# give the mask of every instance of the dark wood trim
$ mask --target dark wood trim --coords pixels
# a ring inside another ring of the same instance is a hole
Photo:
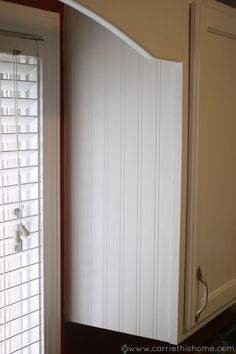
[[[236,0],[216,0],[218,1],[232,7],[236,8]]]
[[[122,354],[121,347],[125,344],[131,347],[169,347],[169,343],[162,342],[140,337],[103,329],[82,325],[70,322],[65,323],[65,333],[66,337],[65,354]],[[180,344],[183,346],[209,346],[216,335],[222,332],[235,322],[236,324],[236,304],[235,304],[216,318],[206,325],[196,333]],[[143,353],[146,351],[142,350],[139,352]]]
[[[54,12],[57,12],[61,14],[63,13],[64,5],[58,0],[4,0],[6,1],[18,4],[41,9]]]

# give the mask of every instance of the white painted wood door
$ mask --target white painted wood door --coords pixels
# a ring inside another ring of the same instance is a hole
[[[196,1],[193,6],[192,21],[193,26],[192,41],[192,86],[191,99],[192,107],[191,111],[190,158],[190,186],[189,195],[190,199],[189,224],[188,276],[187,293],[186,325],[188,329],[220,310],[222,310],[236,300],[236,137],[236,14],[235,10],[212,1]],[[197,280],[197,270],[200,266],[204,280],[208,285],[209,292],[207,305],[197,322],[196,316],[197,310],[203,305],[206,292],[206,287],[202,282]]]

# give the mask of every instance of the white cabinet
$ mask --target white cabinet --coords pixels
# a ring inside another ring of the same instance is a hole
[[[190,240],[188,265],[188,283],[187,294],[188,298],[187,311],[187,328],[191,328],[199,321],[205,319],[221,308],[235,300],[236,296],[236,190],[235,186],[236,176],[236,102],[235,98],[236,88],[236,11],[223,6],[216,6],[211,2],[199,1],[193,6],[192,61],[191,121],[190,149],[191,147],[190,174],[189,179],[190,183],[189,194],[190,205],[189,222],[189,234]],[[199,320],[195,318],[197,309],[202,307],[207,296],[207,286],[196,280],[196,273],[199,266],[208,287],[208,303]]]
[[[66,281],[66,320],[174,343],[178,343],[195,331],[221,311],[235,301],[236,193],[234,182],[236,178],[235,153],[236,108],[234,99],[236,80],[236,15],[234,10],[211,1],[198,0],[193,6],[192,23],[191,110],[188,122],[188,56],[184,53],[181,61],[168,61],[156,59],[147,59],[106,29],[77,11],[67,8],[65,18],[66,58],[66,136],[66,222],[68,234],[66,238],[66,264],[69,277]],[[208,300],[206,296],[206,285],[196,279],[199,266],[209,289]],[[196,322],[196,313],[207,299],[207,306]],[[186,138],[190,127],[189,144]],[[187,167],[187,153],[190,161]]]

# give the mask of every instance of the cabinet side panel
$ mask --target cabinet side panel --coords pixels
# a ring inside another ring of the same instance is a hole
[[[159,179],[159,207],[158,222],[159,228],[158,267],[158,315],[157,336],[167,341],[174,333],[176,329],[177,312],[178,304],[178,281],[179,277],[178,270],[179,248],[180,212],[180,195],[181,173],[181,149],[182,109],[179,109],[181,105],[181,76],[182,68],[181,64],[175,64],[168,62],[162,62],[161,67],[160,88],[161,92],[160,111],[160,156]]]
[[[134,50],[112,34],[81,14],[73,11],[73,24],[71,30],[73,48],[69,52],[73,59],[66,65],[73,65],[70,77],[66,79],[71,97],[66,103],[68,115],[68,133],[66,139],[68,150],[70,185],[69,189],[70,231],[66,263],[70,272],[67,294],[67,320],[89,325],[167,341],[175,341],[177,334],[179,247],[180,238],[179,221],[180,202],[181,140],[181,64],[171,62],[145,59]]]

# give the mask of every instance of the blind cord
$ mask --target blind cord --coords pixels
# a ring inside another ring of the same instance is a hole
[[[20,161],[20,151],[19,153],[20,148],[19,129],[19,119],[18,115],[19,113],[18,108],[19,110],[18,103],[18,84],[17,79],[18,81],[17,74],[18,76],[17,67],[17,58],[19,54],[19,51],[13,51],[14,74],[14,94],[15,98],[14,102],[15,110],[15,121],[16,137],[17,157],[17,167],[18,181],[19,189],[18,187],[19,205],[19,209],[18,218],[20,219],[20,223],[21,223],[22,217],[22,211],[23,207],[22,202],[21,178]]]

